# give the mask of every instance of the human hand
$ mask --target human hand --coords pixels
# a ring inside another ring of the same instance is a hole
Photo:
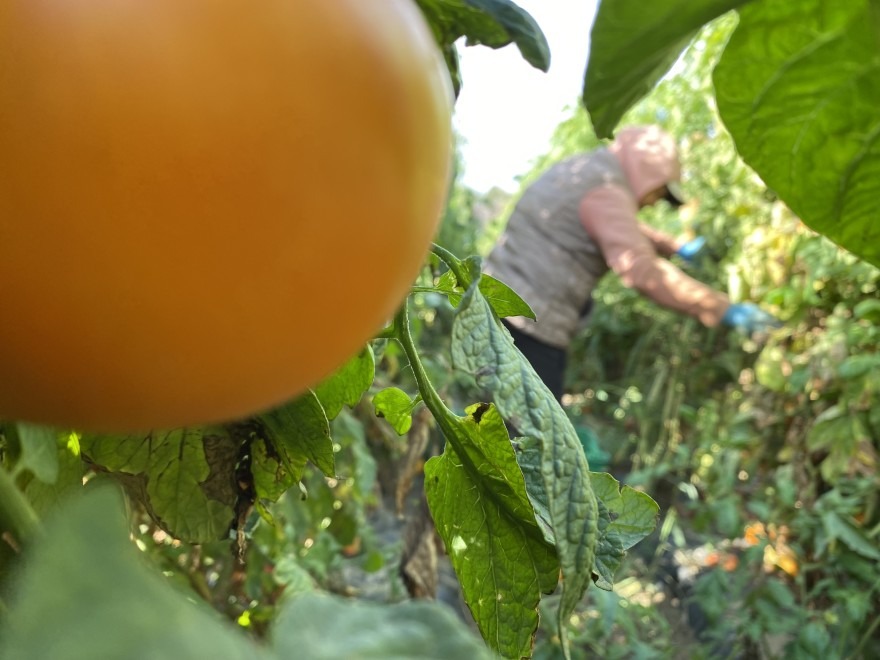
[[[781,327],[782,323],[775,317],[749,301],[742,303],[734,303],[730,305],[721,320],[722,324],[749,334],[760,332],[766,332],[772,329]]]
[[[702,251],[707,240],[703,237],[697,237],[683,244],[676,252],[676,254],[686,261],[691,262]]]

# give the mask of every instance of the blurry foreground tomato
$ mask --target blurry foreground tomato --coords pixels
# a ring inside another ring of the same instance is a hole
[[[448,178],[451,100],[446,69],[413,0],[2,0],[0,14],[0,418],[69,425],[85,429],[127,431],[219,421],[257,412],[298,394],[340,366],[392,316],[406,294],[427,252],[444,200]]]

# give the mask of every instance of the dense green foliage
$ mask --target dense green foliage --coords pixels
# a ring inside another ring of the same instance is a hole
[[[698,575],[687,588],[691,603],[706,618],[699,642],[688,652],[695,657],[764,654],[771,657],[873,657],[878,653],[880,526],[878,455],[880,448],[880,302],[880,271],[806,228],[738,158],[734,143],[714,109],[711,71],[736,23],[729,16],[702,33],[672,74],[621,120],[626,123],[657,122],[680,137],[688,205],[677,215],[662,208],[647,214],[651,222],[672,232],[706,237],[707,257],[689,267],[691,274],[740,300],[758,301],[785,321],[784,328],[758,341],[701,325],[658,308],[609,277],[597,292],[590,324],[578,339],[568,380],[570,408],[595,428],[632,486],[641,486],[658,498],[664,514],[660,529],[645,550],[655,545],[656,553],[638,557],[618,579],[641,595],[651,594],[651,577],[671,555]],[[644,643],[658,651],[682,642],[672,614],[633,604],[629,609],[617,609],[610,629],[598,632],[583,618],[574,637],[604,655],[617,634],[632,648]],[[590,122],[582,111],[558,129],[553,150],[554,158],[596,144]],[[606,602],[596,594],[596,608]]]
[[[880,386],[880,272],[804,226],[782,201],[812,200],[817,185],[807,174],[770,190],[737,155],[748,143],[728,133],[738,101],[718,94],[719,118],[710,77],[715,62],[758,45],[742,44],[781,3],[754,0],[728,46],[735,22],[730,15],[697,33],[703,22],[742,2],[675,3],[675,15],[605,0],[597,20],[588,83],[596,92],[592,121],[606,135],[637,98],[654,89],[621,120],[658,123],[680,138],[688,205],[677,216],[660,207],[644,214],[658,227],[707,238],[706,258],[688,266],[693,275],[741,300],[759,301],[785,321],[784,328],[760,339],[707,328],[652,305],[609,276],[596,293],[592,316],[573,349],[564,408],[559,406],[509,340],[497,318],[532,313],[506,285],[480,273],[480,257],[498,231],[473,222],[479,196],[455,185],[436,248],[406,305],[374,342],[316,390],[265,414],[232,424],[127,437],[98,436],[8,422],[0,437],[0,656],[65,658],[167,655],[233,657],[518,657],[670,657],[674,647],[691,657],[763,654],[776,657],[875,657],[878,649]],[[461,36],[496,48],[514,42],[532,65],[547,68],[546,42],[532,19],[508,0],[418,0],[456,76],[455,40]],[[435,532],[393,522],[400,513],[417,522],[422,478],[425,498],[469,613],[455,618],[445,606],[401,601],[438,592]],[[580,109],[558,129],[551,150],[537,161],[536,172],[569,153],[599,145],[588,115]],[[663,591],[658,569],[670,555],[694,570],[685,593]],[[836,228],[873,227],[861,202],[820,230],[846,245]],[[639,74],[636,80],[596,72],[595,53],[614,62],[617,44],[628,52],[617,64]],[[582,447],[594,452],[592,428],[615,476],[590,471]],[[683,633],[674,616],[686,604],[698,606],[706,625]],[[859,97],[845,130],[852,129],[872,103]],[[620,31],[639,19],[650,28],[651,40]],[[671,74],[655,85],[695,33],[697,38]],[[754,153],[751,162],[776,161],[770,151]],[[110,482],[124,486],[125,500],[108,493]],[[474,622],[490,652],[460,619]],[[719,65],[715,83],[732,74]],[[404,541],[388,543],[389,526]]]

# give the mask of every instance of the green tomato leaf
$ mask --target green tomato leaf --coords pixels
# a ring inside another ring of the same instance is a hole
[[[227,427],[207,427],[150,433],[143,436],[127,436],[85,435],[79,440],[83,456],[91,463],[110,473],[123,484],[131,495],[142,503],[158,524],[175,537],[189,542],[200,543],[224,538],[228,532],[238,494],[233,477],[243,439]]]
[[[863,376],[880,368],[880,355],[874,354],[866,354],[864,355],[852,355],[843,360],[837,368],[838,376],[844,379],[854,379]]]
[[[868,537],[864,531],[835,511],[826,511],[821,514],[822,525],[831,540],[838,540],[855,552],[871,560],[880,561],[880,552],[875,541]]]
[[[479,283],[480,290],[499,318],[514,316],[523,316],[536,321],[536,316],[528,304],[512,289],[502,282],[488,275],[483,274],[480,278]],[[460,304],[465,289],[459,285],[452,271],[446,271],[438,280],[436,291],[447,295],[452,306],[456,307]]]
[[[315,388],[315,392],[325,411],[328,420],[334,419],[340,412],[344,405],[354,407],[372,384],[375,374],[375,362],[372,349],[368,344],[359,354],[348,362],[339,370],[331,376],[323,381]]]
[[[835,483],[841,476],[854,474],[863,466],[872,471],[876,469],[876,454],[871,433],[866,423],[870,423],[870,418],[850,412],[846,407],[832,406],[817,417],[807,434],[807,446],[810,451],[825,451],[828,455],[821,461],[820,470],[823,477],[828,483]]]
[[[512,289],[502,282],[488,275],[482,275],[479,280],[479,288],[482,295],[491,306],[499,318],[511,316],[524,316],[536,321],[536,316],[528,304]],[[450,298],[450,303],[454,306],[459,306],[462,296],[453,294]]]
[[[558,563],[553,546],[547,543],[537,523],[526,492],[526,487],[503,421],[493,405],[478,404],[467,409],[468,417],[460,418],[449,415],[442,427],[449,441],[442,455],[429,460],[425,467],[425,491],[434,520],[461,583],[465,599],[484,638],[491,647],[504,657],[526,657],[530,654],[538,621],[537,607],[542,592],[552,591],[558,582]]]
[[[26,423],[18,423],[15,427],[19,446],[20,454],[15,466],[15,472],[19,473],[24,470],[30,471],[34,477],[47,484],[53,484],[57,478],[59,469],[57,450],[57,440],[59,436],[59,431],[50,427]]]
[[[373,399],[373,405],[377,416],[385,418],[395,431],[402,436],[408,432],[412,424],[412,413],[417,401],[411,399],[407,393],[397,387],[389,387],[378,392]]]
[[[46,535],[29,548],[28,558],[13,584],[9,610],[0,620],[0,658],[51,658],[55,660],[91,660],[95,658],[211,658],[215,660],[265,659],[268,655],[220,622],[215,613],[172,589],[168,581],[150,570],[128,538],[128,525],[122,514],[122,503],[118,494],[105,487],[69,501],[47,520]]]
[[[619,482],[608,473],[590,473],[591,484],[599,502],[599,534],[594,571],[598,575],[597,586],[610,591],[613,587],[613,578],[623,559],[627,550],[653,532],[656,526],[659,513],[659,505],[648,495],[625,486],[621,490]]]
[[[413,602],[394,605],[360,602],[319,593],[305,593],[296,596],[286,603],[273,625],[272,644],[279,658],[308,658],[312,660],[335,660],[342,658],[385,660],[389,658],[421,658],[439,660],[458,659],[488,659],[492,657],[487,648],[445,607],[437,604]]]
[[[741,9],[740,21],[713,74],[719,111],[743,158],[807,225],[869,262],[880,266],[880,224],[877,220],[876,203],[880,190],[880,28],[870,1],[840,2],[836,0],[806,0],[794,3],[784,0],[764,0]]]
[[[543,451],[541,442],[538,438],[525,437],[516,438],[511,441],[516,453],[516,460],[524,476],[528,496],[535,512],[536,520],[546,541],[555,547],[556,539],[549,507],[549,497],[545,489],[542,471]]]
[[[797,634],[796,645],[789,646],[785,652],[792,657],[827,657],[833,655],[835,651],[831,635],[825,623],[821,621],[808,621]],[[847,601],[847,609],[852,602],[857,602],[861,596],[854,594],[852,600]]]
[[[308,459],[328,477],[335,477],[335,461],[328,419],[320,402],[314,392],[309,391],[296,399],[280,407],[263,414],[258,418],[267,429],[269,438],[290,473],[299,476],[302,470],[302,459]]]
[[[708,22],[730,10],[745,4],[749,0],[667,0],[663,2],[645,2],[641,0],[603,0],[598,7],[591,34],[589,58],[585,76],[583,100],[591,118],[597,137],[608,138],[626,111],[647,94],[668,71],[699,29]]]
[[[845,441],[852,436],[852,429],[855,418],[843,412],[839,407],[835,406],[825,411],[822,416],[816,418],[812,426],[807,433],[807,446],[810,451],[832,450],[835,446]]]
[[[858,303],[853,309],[853,314],[856,319],[862,319],[880,325],[880,300],[872,299],[866,299]]]
[[[591,472],[590,477],[592,487],[597,499],[598,509],[598,540],[594,564],[591,571],[597,576],[596,585],[605,590],[612,590],[614,575],[626,554],[627,550],[650,534],[656,526],[660,506],[650,497],[627,486],[620,490],[620,484],[610,474]],[[533,438],[518,438],[513,441],[517,452],[517,459],[525,476],[530,498],[535,508],[538,521],[549,542],[555,543],[555,535],[549,515],[549,507],[547,495],[540,477],[540,444]]]
[[[307,461],[305,457],[300,455],[291,456],[285,453],[284,459],[273,443],[261,438],[257,438],[252,441],[250,446],[251,458],[251,471],[256,499],[275,502],[290,488],[300,480]]]
[[[588,587],[597,543],[598,506],[591,487],[589,469],[582,445],[568,417],[527,361],[514,346],[512,340],[477,287],[472,286],[463,299],[453,324],[452,339],[452,358],[456,367],[474,376],[478,386],[492,393],[501,415],[521,434],[533,438],[538,443],[540,456],[538,475],[547,500],[547,510],[555,535],[557,552],[562,574],[562,590],[558,615],[560,640],[567,649],[565,623]]]
[[[523,316],[536,321],[536,316],[528,304],[512,289],[502,282],[488,275],[483,275],[480,280],[480,291],[500,318],[511,316]]]
[[[524,59],[537,69],[548,71],[550,63],[550,51],[545,37],[539,26],[529,14],[509,0],[416,0],[430,26],[441,49],[449,49],[462,36],[467,37],[467,45],[484,45],[494,49],[515,43]]]
[[[593,572],[596,576],[596,586],[607,591],[613,590],[614,576],[626,555],[626,551],[620,538],[608,533],[612,524],[613,514],[599,496],[598,500],[599,520],[598,526],[599,535]]]
[[[440,275],[437,282],[436,291],[447,295],[454,294],[459,294],[463,293],[463,289],[459,285],[455,276],[452,270],[448,270]]]

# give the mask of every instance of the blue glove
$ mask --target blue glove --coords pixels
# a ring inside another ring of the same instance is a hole
[[[774,328],[782,327],[782,323],[772,315],[750,302],[731,304],[721,319],[722,324],[749,334],[757,332],[766,332]]]
[[[706,243],[706,239],[703,237],[697,237],[689,241],[679,248],[676,254],[688,262],[692,261],[701,251]]]

